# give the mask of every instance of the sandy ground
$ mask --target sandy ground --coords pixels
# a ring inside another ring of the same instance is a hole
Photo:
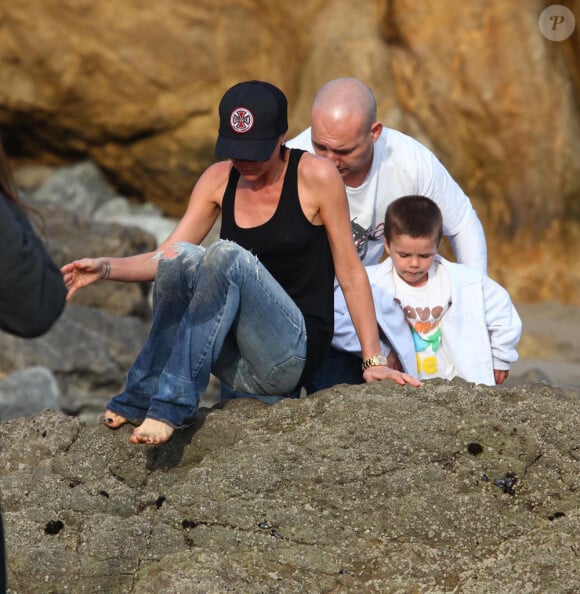
[[[542,380],[559,387],[580,387],[580,307],[568,306],[553,302],[546,302],[534,304],[515,304],[523,322],[522,338],[518,348],[520,358],[512,367],[511,373],[505,385],[514,385],[536,380]]]

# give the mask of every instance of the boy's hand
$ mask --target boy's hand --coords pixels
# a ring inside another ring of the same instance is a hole
[[[498,370],[494,369],[494,376],[496,384],[497,385],[499,385],[503,383],[507,378],[509,374],[509,370]]]

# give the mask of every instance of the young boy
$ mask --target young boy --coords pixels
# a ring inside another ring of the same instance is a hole
[[[521,335],[521,321],[506,290],[483,273],[465,265],[449,262],[438,254],[442,233],[442,217],[438,206],[425,196],[405,196],[391,203],[386,211],[384,237],[386,250],[390,257],[380,264],[366,268],[371,284],[379,326],[382,332],[382,349],[384,355],[393,350],[406,372],[421,379],[438,378],[451,379],[457,376],[471,382],[492,385],[503,383],[508,376],[511,363],[518,359],[516,347]],[[342,295],[335,294],[335,335],[332,346],[350,352],[360,352]]]

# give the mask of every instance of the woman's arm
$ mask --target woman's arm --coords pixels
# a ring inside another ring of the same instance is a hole
[[[355,249],[353,240],[347,200],[342,178],[332,163],[326,159],[307,154],[300,161],[299,186],[301,195],[304,199],[305,214],[313,224],[325,224],[333,257],[336,276],[343,292],[348,309],[361,346],[362,359],[365,360],[381,353],[373,299],[368,277]],[[417,386],[422,385],[417,379],[384,365],[368,367],[362,375],[366,381],[390,379],[402,385],[408,383]]]
[[[68,290],[68,300],[80,289],[101,279],[129,282],[146,282],[154,280],[160,256],[175,243],[180,242],[199,244],[208,234],[220,213],[221,201],[231,166],[228,162],[220,162],[208,168],[200,178],[192,191],[185,214],[167,239],[154,251],[121,258],[105,257],[79,259],[60,268]]]

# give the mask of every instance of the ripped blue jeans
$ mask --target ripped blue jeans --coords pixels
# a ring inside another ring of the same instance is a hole
[[[172,247],[172,254],[160,257],[154,288],[154,317],[149,337],[127,376],[125,390],[109,402],[107,409],[132,421],[140,421],[147,417],[162,421],[176,428],[190,425],[197,412],[199,400],[208,385],[211,373],[236,390],[252,394],[285,395],[295,390],[302,374],[306,355],[306,331],[303,315],[295,303],[255,256],[234,242],[221,240],[207,248],[181,242]]]

